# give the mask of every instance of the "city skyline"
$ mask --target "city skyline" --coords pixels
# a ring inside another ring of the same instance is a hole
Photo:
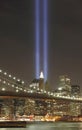
[[[74,1],[68,0],[70,1],[60,0],[48,0],[48,49],[49,47],[48,56],[48,80],[53,89],[57,87],[57,84],[59,75],[67,75],[71,78],[72,82],[72,84],[76,84],[82,86],[82,75],[81,71],[82,61],[82,56],[81,58],[82,52],[81,50],[82,46],[82,37],[81,39],[82,33],[81,31],[82,25],[81,26],[82,20],[82,13],[81,15],[82,9],[82,2],[80,1]],[[35,13],[35,8],[34,3],[35,5],[35,0],[23,0],[25,1],[19,0],[21,1],[13,0],[15,1],[9,0],[2,0],[4,1],[0,1],[0,19],[1,17],[0,24],[0,55],[0,66],[1,68],[6,70],[16,76],[22,78],[29,83],[35,76],[35,63],[34,59],[35,51]],[[41,11],[41,23],[40,27],[42,27],[42,20],[43,16]],[[41,53],[42,51],[43,47],[41,45]],[[41,6],[40,9],[42,7],[42,3],[41,2]],[[41,58],[41,63],[42,61],[42,56]],[[42,29],[41,32],[42,34]]]

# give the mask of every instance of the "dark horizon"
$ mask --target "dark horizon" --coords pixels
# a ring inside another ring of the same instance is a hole
[[[68,76],[71,80],[72,84],[76,84],[82,86],[82,75],[81,71],[82,63],[82,15],[82,1],[80,0],[52,0],[48,0],[48,80],[54,90],[57,87],[59,74],[60,75],[68,75]],[[28,85],[35,77],[35,9],[34,0],[5,0],[1,0],[0,3],[0,55],[0,68],[6,71],[11,74],[23,79],[23,80],[27,81]]]

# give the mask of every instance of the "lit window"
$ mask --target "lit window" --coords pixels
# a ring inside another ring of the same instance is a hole
[[[9,75],[10,78],[13,76]]]
[[[4,75],[7,75],[6,71],[5,73],[4,71]]]
[[[1,70],[0,70],[1,73],[3,71]]]
[[[7,81],[3,81],[4,85],[6,82]]]
[[[20,82],[20,79],[17,79],[18,82]]]
[[[2,88],[2,91],[5,91],[5,88]]]
[[[24,84],[24,81],[22,81],[22,84]]]
[[[11,86],[14,87],[14,85]]]
[[[17,77],[13,77],[14,81],[16,78]]]
[[[18,90],[17,88],[16,92],[20,91]]]

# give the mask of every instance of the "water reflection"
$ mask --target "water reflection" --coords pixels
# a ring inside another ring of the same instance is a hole
[[[0,130],[82,130],[82,124],[80,123],[39,123],[35,124],[27,125],[27,128],[0,128]]]
[[[40,124],[32,125],[28,127],[28,130],[39,130],[37,129],[42,130],[82,130],[82,124],[76,123],[49,123],[47,124]]]

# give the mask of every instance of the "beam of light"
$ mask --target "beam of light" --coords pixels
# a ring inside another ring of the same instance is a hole
[[[40,20],[40,11],[39,13],[40,7],[40,0],[35,0],[35,8],[36,22],[36,29],[35,27],[36,33],[35,31],[36,39],[35,52],[36,53],[35,56],[35,72],[36,78],[39,78],[40,70],[40,24],[39,26]]]
[[[48,62],[47,64],[48,60],[48,43],[47,38],[48,40],[47,31],[47,1],[49,0],[43,0],[43,54],[44,60],[42,61],[44,61],[43,65],[44,69],[43,67],[44,71],[44,76],[45,80],[47,80],[48,72]]]

